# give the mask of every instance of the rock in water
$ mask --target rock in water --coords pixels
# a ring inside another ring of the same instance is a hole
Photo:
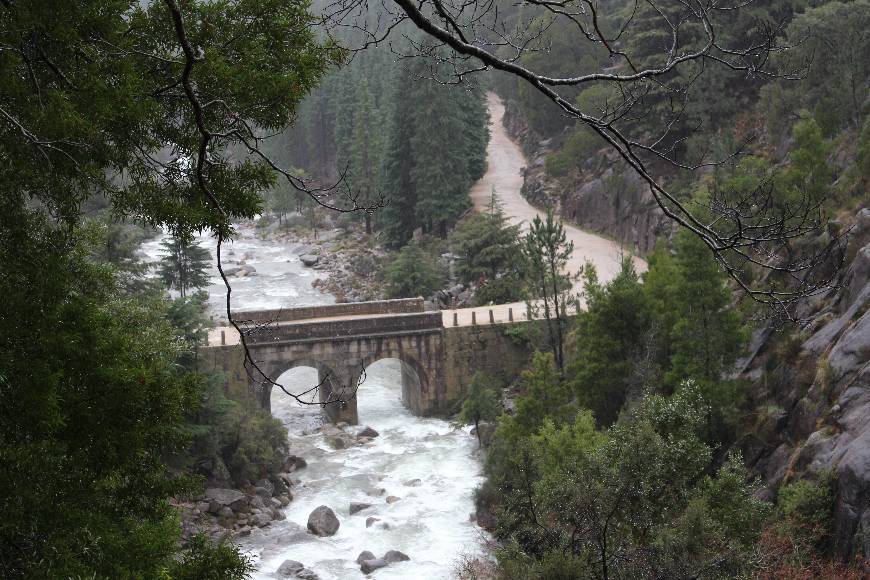
[[[403,485],[409,487],[417,487],[421,485],[422,483],[421,479],[417,478],[413,479],[412,479],[405,481]]]
[[[368,560],[363,561],[360,566],[361,571],[365,574],[368,574],[378,569],[386,567],[389,564],[381,558],[376,559]]]
[[[307,527],[310,532],[318,536],[331,536],[335,534],[340,527],[340,523],[332,509],[325,505],[321,505],[311,512],[308,518]]]
[[[291,577],[296,576],[296,574],[304,569],[304,565],[300,562],[288,559],[283,562],[279,567],[276,572],[278,574],[285,577]]]
[[[372,438],[378,437],[379,433],[371,427],[366,426],[357,436],[359,438],[365,437]]]
[[[373,517],[368,517],[366,520],[366,528],[370,527],[380,520],[379,518]]]
[[[300,260],[306,267],[311,267],[317,264],[319,260],[319,256],[311,254],[305,254],[300,256]]]
[[[389,505],[390,504],[400,501],[401,498],[397,496],[391,496],[393,495],[386,497],[386,501]]]
[[[394,563],[404,561],[409,561],[411,558],[402,552],[395,550],[389,550],[382,558],[385,562],[390,563]]]
[[[364,551],[359,554],[356,560],[356,564],[362,564],[364,561],[376,559],[373,553],[369,551]]]
[[[372,504],[361,502],[350,502],[349,507],[349,515],[353,515],[370,507]]]

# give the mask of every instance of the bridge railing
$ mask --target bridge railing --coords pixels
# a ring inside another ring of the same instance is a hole
[[[423,298],[410,298],[375,301],[347,303],[280,309],[253,311],[242,311],[234,313],[234,318],[238,321],[249,321],[254,324],[261,324],[271,322],[286,322],[318,318],[326,318],[342,316],[385,314],[397,314],[423,312],[424,308]]]
[[[249,344],[263,344],[273,342],[293,341],[315,339],[339,339],[347,337],[360,337],[407,332],[419,332],[440,330],[443,328],[441,311],[433,312],[403,313],[385,317],[326,320],[307,322],[303,321],[293,324],[280,324],[264,326],[249,335],[247,340]]]

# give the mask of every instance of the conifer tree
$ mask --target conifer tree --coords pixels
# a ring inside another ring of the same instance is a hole
[[[158,267],[158,274],[168,288],[178,290],[182,298],[186,297],[190,289],[202,289],[208,285],[209,279],[207,272],[211,259],[210,253],[191,238],[180,236],[175,236],[161,242],[161,246],[166,252]]]

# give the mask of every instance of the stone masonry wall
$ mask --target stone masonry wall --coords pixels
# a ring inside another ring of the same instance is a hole
[[[294,308],[241,312],[235,313],[235,318],[256,323],[292,321],[316,318],[373,314],[394,314],[424,312],[424,302],[422,298],[411,298],[368,302],[345,303]]]
[[[483,324],[472,326],[446,328],[444,332],[444,347],[445,357],[443,374],[448,404],[445,410],[449,412],[457,411],[475,372],[480,371],[498,377],[506,383],[514,379],[527,365],[531,356],[532,348],[527,340],[517,337],[509,336],[510,329],[527,328],[536,322],[521,322],[513,324]]]

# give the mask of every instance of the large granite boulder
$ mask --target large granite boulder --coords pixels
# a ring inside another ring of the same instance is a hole
[[[311,512],[308,519],[307,527],[310,532],[318,536],[332,536],[337,532],[340,526],[340,522],[332,509],[325,505],[321,505]]]

